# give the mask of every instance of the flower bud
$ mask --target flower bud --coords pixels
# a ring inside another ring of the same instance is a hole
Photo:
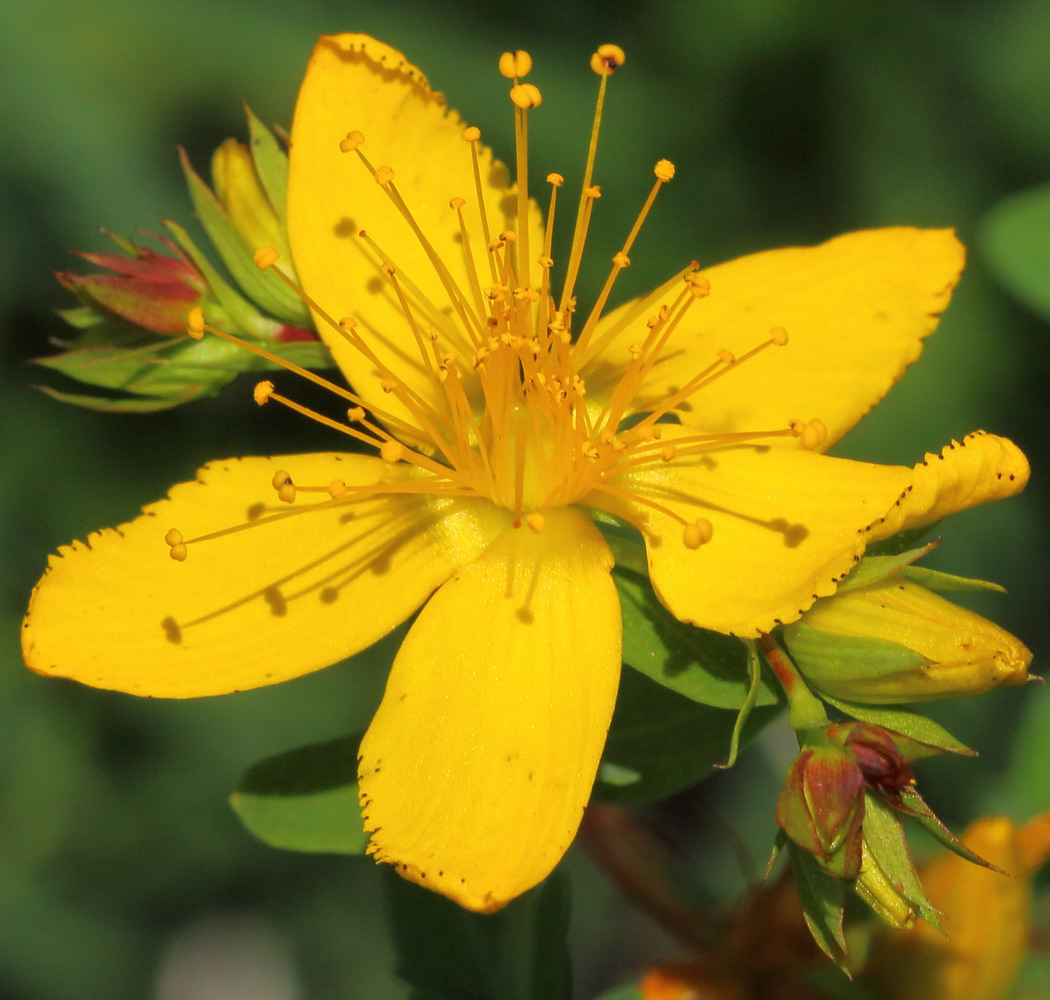
[[[804,747],[791,766],[776,805],[776,822],[793,842],[819,859],[822,868],[841,878],[854,878],[861,868],[860,836],[863,807],[864,776],[856,762],[838,746],[824,745]]]
[[[872,584],[840,593],[816,602],[801,620],[784,628],[782,636],[797,666],[810,684],[826,695],[844,700],[877,704],[925,700],[963,694],[979,693],[999,684],[1019,684],[1027,680],[1031,653],[1019,640],[990,621],[897,574]]]

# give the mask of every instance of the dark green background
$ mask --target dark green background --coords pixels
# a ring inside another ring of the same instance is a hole
[[[1050,179],[1050,4],[1041,0],[650,0],[644,3],[354,3],[193,0],[154,4],[14,0],[0,12],[0,307],[5,390],[0,399],[0,492],[3,644],[0,655],[0,996],[17,1000],[104,1000],[184,996],[156,987],[175,956],[238,955],[265,972],[263,983],[199,997],[324,1000],[400,998],[382,925],[376,874],[368,861],[291,855],[265,849],[242,832],[223,801],[242,770],[259,757],[362,727],[382,681],[382,666],[332,670],[276,689],[191,704],[142,701],[29,676],[20,666],[16,632],[29,590],[54,546],[132,515],[206,460],[230,455],[331,448],[321,430],[253,406],[241,381],[217,399],[157,417],[108,416],[66,408],[32,389],[42,374],[25,363],[65,330],[50,310],[70,304],[50,273],[70,266],[67,249],[103,249],[100,225],[122,234],[190,214],[174,151],[184,144],[199,168],[226,135],[243,135],[242,98],[266,121],[288,124],[301,70],[318,33],[368,30],[404,51],[501,152],[511,156],[512,117],[494,61],[505,47],[531,49],[545,102],[532,124],[534,173],[580,177],[595,84],[586,60],[597,43],[619,41],[629,62],[613,82],[596,180],[604,187],[592,236],[591,295],[646,191],[653,160],[666,155],[679,169],[634,251],[621,293],[641,292],[694,256],[707,263],[770,246],[819,241],[849,229],[894,224],[957,226],[972,255],[954,304],[920,363],[838,451],[852,456],[907,463],[978,426],[1014,437],[1032,457],[1035,480],[1023,498],[952,519],[934,564],[1004,582],[1012,593],[981,605],[1034,647],[1038,670],[1046,656],[1047,326],[1008,299],[989,278],[979,243],[980,220],[1001,196]],[[958,825],[979,810],[1001,806],[1021,817],[1050,805],[1050,700],[1033,687],[947,708],[938,714],[984,754],[979,762],[929,764],[923,773],[931,799]],[[773,737],[739,767],[681,801],[682,814],[701,817],[691,844],[698,875],[716,895],[740,889],[724,825],[735,827],[759,865],[770,836],[775,777],[791,753],[789,739]],[[623,944],[640,931],[584,860],[570,871],[579,886],[573,935],[581,996],[593,994],[671,946],[644,933],[633,952]],[[279,991],[284,958],[294,967],[299,993]]]

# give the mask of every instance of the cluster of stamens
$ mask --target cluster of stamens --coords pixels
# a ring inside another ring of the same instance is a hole
[[[448,302],[438,305],[395,265],[368,231],[358,233],[379,277],[389,286],[413,339],[427,387],[422,391],[409,385],[374,352],[352,316],[334,319],[278,266],[278,252],[265,246],[254,254],[257,267],[275,273],[312,309],[320,324],[366,358],[381,377],[381,388],[398,404],[384,408],[335,383],[206,323],[199,307],[189,314],[187,334],[199,340],[207,330],[329,390],[346,405],[344,420],[322,415],[277,392],[272,381],[260,381],[253,396],[259,405],[275,401],[370,447],[389,465],[410,464],[417,472],[382,483],[301,486],[283,469],[273,474],[272,487],[287,510],[278,508],[252,522],[186,541],[175,528],[166,537],[173,559],[185,560],[188,544],[288,516],[390,493],[483,497],[513,512],[513,524],[541,532],[548,509],[580,502],[601,506],[601,495],[622,496],[665,513],[681,525],[683,546],[693,550],[711,541],[714,526],[703,516],[691,520],[613,481],[632,468],[677,460],[725,446],[791,435],[806,449],[820,448],[827,434],[820,420],[793,420],[783,427],[728,434],[685,433],[673,422],[692,397],[767,349],[788,344],[788,331],[779,326],[743,355],[717,348],[710,362],[683,385],[638,413],[640,392],[686,315],[713,290],[693,261],[615,324],[598,329],[618,275],[631,263],[629,254],[660,189],[674,178],[675,166],[665,159],[654,165],[654,184],[619,251],[591,310],[578,316],[575,289],[594,205],[602,193],[592,178],[607,81],[626,59],[619,46],[603,45],[592,55],[591,66],[599,77],[599,90],[573,235],[559,296],[551,287],[553,227],[563,176],[548,174],[549,206],[541,251],[534,260],[528,225],[528,117],[543,102],[539,87],[523,80],[533,67],[526,52],[503,53],[498,69],[512,84],[509,94],[515,115],[517,228],[492,232],[486,207],[479,158],[480,131],[471,125],[462,132],[472,163],[482,254],[467,224],[470,200],[458,193],[448,201],[458,221],[467,281],[457,280],[433,247],[397,187],[394,167],[369,161],[362,132],[352,130],[338,143],[341,152],[356,158],[402,216],[423,249]],[[616,383],[599,404],[588,400],[587,372],[602,350],[632,328],[644,329]],[[323,494],[323,498],[297,506],[300,494]],[[648,318],[640,311],[662,302]]]

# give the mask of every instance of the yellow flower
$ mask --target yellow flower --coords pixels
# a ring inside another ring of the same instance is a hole
[[[817,247],[761,253],[702,272],[690,263],[650,295],[606,313],[606,303],[652,201],[675,171],[666,160],[656,163],[654,186],[592,309],[576,311],[575,284],[592,212],[601,209],[593,168],[598,126],[609,78],[625,56],[605,45],[592,58],[600,94],[573,235],[557,295],[551,279],[553,225],[562,226],[561,176],[550,174],[546,226],[527,192],[528,130],[542,96],[520,51],[501,58],[516,118],[517,184],[403,55],[364,35],[321,38],[302,83],[292,132],[288,220],[294,264],[317,325],[354,391],[326,383],[347,408],[345,420],[320,417],[262,382],[255,399],[293,406],[379,451],[230,460],[210,464],[132,522],[63,548],[35,592],[24,629],[24,656],[34,670],[141,695],[189,698],[280,682],[325,666],[369,645],[420,610],[393,665],[385,697],[361,745],[360,788],[372,853],[410,878],[479,911],[495,909],[547,876],[571,842],[591,790],[615,699],[620,663],[620,612],[607,544],[590,515],[613,516],[642,532],[655,591],[674,615],[707,628],[751,637],[797,618],[851,569],[868,540],[867,525],[892,510],[914,473],[822,455],[887,392],[934,328],[964,261],[953,233],[899,228],[852,234]],[[259,266],[272,266],[276,253],[260,247]]]

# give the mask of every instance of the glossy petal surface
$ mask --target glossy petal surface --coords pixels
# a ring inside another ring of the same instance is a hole
[[[631,469],[610,480],[612,486],[635,495],[637,499],[594,491],[587,500],[631,522],[645,534],[651,580],[660,599],[676,617],[712,630],[750,636],[798,618],[818,597],[833,593],[838,579],[850,570],[864,548],[866,525],[894,502],[908,476],[908,469],[849,461],[798,450],[748,446],[723,448]],[[659,504],[690,522],[705,517],[713,527],[711,540],[692,551],[683,544],[683,526],[666,513],[648,506],[644,500]],[[663,439],[669,442],[686,433],[667,429]]]
[[[174,486],[168,498],[148,506],[138,519],[62,548],[34,592],[22,635],[27,664],[35,670],[133,694],[176,698],[218,694],[276,683],[327,666],[373,643],[406,618],[461,565],[477,556],[508,520],[490,504],[407,495],[381,496],[266,522],[266,516],[287,514],[293,508],[279,503],[269,481],[277,469],[285,469],[299,485],[326,485],[336,477],[350,483],[373,483],[412,477],[409,466],[390,467],[379,459],[356,455],[317,454],[218,461],[199,470],[197,481]],[[171,560],[164,537],[175,526],[187,538],[256,520],[252,528],[188,546],[188,558],[182,563]],[[300,494],[294,508],[324,501],[311,500],[319,494]]]
[[[783,348],[770,348],[692,396],[681,416],[683,423],[710,431],[758,431],[785,426],[789,420],[820,418],[828,428],[827,449],[880,400],[921,352],[921,341],[934,330],[963,266],[965,252],[951,230],[922,230],[903,227],[855,232],[813,247],[786,248],[750,255],[700,272],[710,280],[711,294],[693,305],[643,386],[634,409],[641,411],[706,368],[723,348],[739,357],[768,338],[772,327],[783,326],[790,340]],[[643,338],[636,321],[602,351],[588,385],[598,395],[631,357],[630,346]],[[596,335],[596,343],[635,307],[632,302],[606,317]],[[654,312],[662,300],[653,300],[640,314],[641,321]]]
[[[537,535],[525,528],[508,530],[476,561],[465,567],[435,594],[413,625],[395,661],[383,701],[361,745],[360,783],[366,829],[373,830],[372,849],[377,859],[395,864],[404,876],[480,912],[496,909],[537,883],[551,871],[573,839],[592,786],[614,704],[620,665],[620,616],[608,547],[588,518],[568,508],[549,512],[545,529]]]

